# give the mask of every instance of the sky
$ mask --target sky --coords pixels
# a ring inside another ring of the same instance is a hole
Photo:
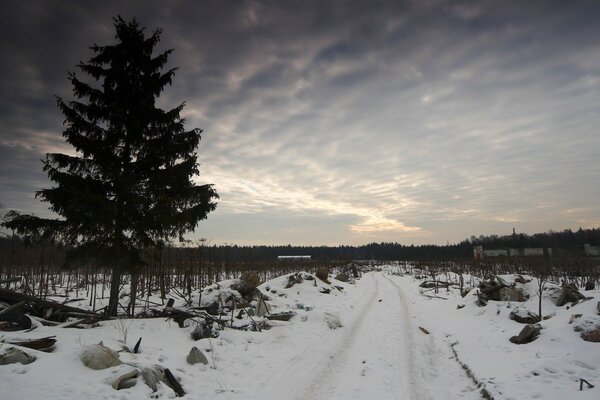
[[[214,244],[241,244],[353,245],[384,241],[411,244],[458,242],[472,235],[526,233],[600,226],[600,3],[591,1],[163,1],[0,1],[0,202],[4,207],[48,217],[48,205],[35,198],[34,191],[52,186],[39,161],[46,152],[72,152],[62,136],[64,119],[53,97],[74,98],[66,73],[92,56],[91,44],[114,44],[113,16],[134,17],[150,32],[156,28],[164,29],[157,51],[174,48],[168,67],[179,67],[171,85],[158,101],[166,109],[185,101],[186,127],[204,129],[197,156],[201,165],[197,183],[213,183],[220,196],[216,210],[188,236],[192,240],[203,238]]]

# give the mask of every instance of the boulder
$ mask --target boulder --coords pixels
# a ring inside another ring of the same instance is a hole
[[[0,355],[0,365],[5,365],[19,363],[26,365],[31,363],[35,361],[37,358],[15,347],[10,347],[12,348],[8,348],[4,354]]]
[[[270,305],[260,296],[257,300],[256,315],[259,317],[261,317],[269,313],[270,313],[271,309]]]
[[[192,348],[186,358],[187,362],[191,365],[193,365],[199,363],[206,365],[208,364],[208,360],[204,354],[196,347],[192,347]]]
[[[593,290],[595,289],[595,285],[594,281],[587,281],[585,285],[585,289],[586,291]]]
[[[153,392],[157,391],[160,382],[164,382],[164,375],[162,371],[158,368],[151,368],[147,367],[142,369],[142,377],[145,383],[151,388]]]
[[[499,290],[500,300],[503,301],[512,301],[521,302],[525,301],[525,297],[522,291],[518,289],[509,287],[503,287]]]
[[[510,342],[517,344],[524,344],[529,343],[537,339],[542,328],[540,324],[527,324],[521,331],[518,335],[510,338]]]
[[[192,339],[195,341],[205,338],[211,338],[218,337],[219,332],[213,329],[213,323],[203,320],[201,322],[197,323],[193,329],[190,334]]]
[[[489,300],[500,301],[500,289],[506,286],[494,280],[490,280],[488,281],[482,281],[479,286],[481,293],[486,295],[488,301]]]
[[[139,374],[138,370],[130,366],[124,366],[119,369],[120,370],[115,371],[109,379],[113,389],[118,390],[129,388],[135,386],[135,379]]]
[[[243,298],[248,301],[251,301],[253,298],[257,289],[256,288],[261,284],[260,277],[256,274],[248,272],[242,274],[237,283],[232,284],[231,288],[238,291]]]
[[[285,289],[288,289],[292,287],[296,284],[299,284],[303,282],[304,281],[300,273],[295,273],[297,274],[292,274],[288,276],[288,281],[285,287]]]
[[[585,296],[580,293],[576,285],[572,284],[564,284],[562,288],[561,292],[557,300],[556,305],[560,307],[570,302],[575,303],[581,300],[585,299]]]
[[[98,370],[105,369],[111,367],[117,366],[122,364],[117,353],[105,346],[101,342],[97,344],[85,346],[81,352],[80,358],[84,365],[91,369]]]
[[[531,280],[529,279],[524,278],[522,275],[518,275],[515,279],[516,284],[517,283],[524,284],[531,282]]]
[[[343,282],[348,282],[350,278],[348,275],[344,273],[340,273],[334,278],[337,280]]]
[[[580,332],[580,336],[584,341],[593,342],[600,342],[600,318],[594,316],[588,315],[585,317],[580,317],[574,320],[574,328],[573,328],[576,332]]]
[[[325,320],[327,324],[330,329],[335,329],[339,328],[343,326],[340,318],[339,315],[331,313],[324,313],[325,317]]]
[[[600,342],[600,326],[598,326],[594,329],[592,329],[585,332],[581,334],[581,338],[585,341],[592,342]]]
[[[510,319],[520,323],[527,324],[534,324],[539,322],[539,316],[536,314],[530,311],[520,307],[517,307],[510,312],[509,317]]]
[[[274,314],[271,314],[265,317],[269,320],[288,321],[296,314],[296,313],[292,311],[286,311],[278,313]]]

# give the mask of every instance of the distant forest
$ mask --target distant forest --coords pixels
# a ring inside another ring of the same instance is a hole
[[[310,255],[315,260],[340,260],[344,261],[357,260],[440,260],[473,258],[473,245],[483,245],[485,249],[504,248],[540,247],[551,248],[560,253],[583,254],[583,244],[600,245],[600,229],[581,229],[574,231],[569,229],[559,232],[549,232],[530,235],[521,233],[501,236],[496,235],[472,237],[456,244],[442,245],[405,245],[394,242],[371,243],[359,246],[292,246],[264,246],[210,245],[162,248],[161,253],[167,252],[178,259],[196,257],[200,252],[205,259],[236,262],[241,261],[249,262],[275,260],[281,255]],[[32,240],[4,234],[0,239],[0,264],[8,263],[12,259],[29,259],[31,263],[42,253],[44,258],[49,256],[56,261],[62,259],[62,250],[51,243]],[[157,249],[151,249],[147,251],[157,251]]]

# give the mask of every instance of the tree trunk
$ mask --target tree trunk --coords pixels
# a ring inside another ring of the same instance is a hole
[[[121,278],[121,265],[115,265],[112,270],[111,279],[110,295],[109,300],[109,305],[106,312],[107,315],[116,317],[117,315],[119,300],[119,293]]]

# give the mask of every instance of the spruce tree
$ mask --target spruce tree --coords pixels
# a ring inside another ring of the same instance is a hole
[[[81,80],[73,73],[68,73],[76,100],[65,101],[57,96],[58,106],[65,116],[63,137],[76,149],[75,155],[48,153],[43,160],[44,170],[55,185],[51,188],[41,190],[35,194],[50,205],[50,209],[62,217],[45,225],[60,233],[61,240],[70,246],[70,258],[82,256],[96,258],[112,268],[110,298],[107,314],[116,316],[121,274],[141,264],[140,250],[145,247],[160,245],[166,240],[194,230],[198,222],[206,218],[209,212],[215,209],[218,196],[212,185],[195,185],[192,179],[199,173],[196,150],[199,143],[201,129],[184,129],[184,120],[180,115],[185,103],[166,111],[156,107],[156,100],[167,85],[171,84],[176,68],[162,71],[172,50],[152,55],[162,32],[159,28],[146,38],[144,30],[135,20],[128,22],[117,16],[114,20],[117,43],[105,46],[92,45],[93,57],[87,62],[81,62],[77,67],[93,79],[91,83]]]

